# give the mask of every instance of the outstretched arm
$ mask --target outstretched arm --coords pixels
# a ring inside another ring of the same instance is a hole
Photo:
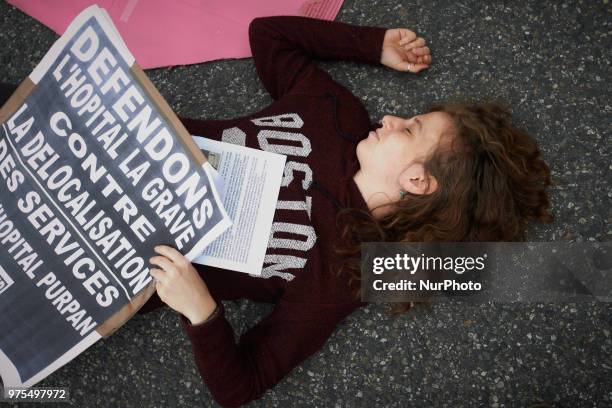
[[[348,60],[374,64],[382,63],[394,69],[417,72],[429,65],[431,57],[423,39],[416,36],[412,31],[405,29],[387,29],[378,27],[356,26],[343,23],[295,16],[273,16],[253,19],[249,27],[249,38],[254,61],[259,75],[265,87],[273,98],[277,99],[286,94],[312,88],[317,83],[330,80],[329,76],[316,65],[315,60]],[[413,66],[407,68],[404,62]]]

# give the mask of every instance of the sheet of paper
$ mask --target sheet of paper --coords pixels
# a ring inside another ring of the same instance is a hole
[[[193,137],[208,159],[208,163],[217,170],[224,183],[218,187],[225,208],[234,224],[209,246],[205,250],[203,254],[192,261],[197,263],[236,271],[259,275],[262,269],[283,174],[286,156],[228,143],[215,141],[198,136]]]

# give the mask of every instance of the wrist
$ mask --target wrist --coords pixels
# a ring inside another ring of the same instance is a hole
[[[192,325],[196,325],[200,324],[204,322],[211,316],[218,306],[214,299],[210,297],[203,302],[202,302],[191,311],[185,315]]]
[[[384,34],[383,39],[381,46],[381,53],[380,60],[381,64],[386,65],[384,61],[384,57],[385,51],[389,52],[389,50],[393,50],[393,48],[397,45],[399,40],[397,37],[396,29],[387,29]]]

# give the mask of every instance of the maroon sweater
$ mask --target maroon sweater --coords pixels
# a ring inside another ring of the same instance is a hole
[[[385,28],[362,27],[301,17],[281,17],[256,18],[249,26],[250,43],[258,75],[275,102],[261,111],[238,119],[218,121],[182,120],[189,133],[288,155],[272,229],[268,244],[262,277],[210,267],[195,265],[220,309],[210,320],[194,326],[181,314],[181,324],[191,342],[196,363],[203,380],[218,403],[224,406],[238,406],[260,397],[301,362],[321,348],[338,324],[355,309],[366,304],[351,298],[347,275],[338,279],[331,270],[339,265],[332,249],[338,233],[335,220],[338,210],[347,207],[367,208],[352,178],[358,168],[355,146],[372,128],[369,115],[359,100],[316,65],[315,59],[350,60],[379,65]],[[273,311],[236,341],[233,329],[224,316],[222,300],[240,298],[276,304]],[[138,313],[145,313],[163,305],[155,293]]]

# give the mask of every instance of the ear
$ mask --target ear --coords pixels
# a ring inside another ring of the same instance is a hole
[[[407,192],[418,195],[434,193],[433,192],[437,190],[438,184],[436,179],[426,173],[425,169],[421,163],[415,163],[411,165],[400,174],[398,181],[402,189]]]

